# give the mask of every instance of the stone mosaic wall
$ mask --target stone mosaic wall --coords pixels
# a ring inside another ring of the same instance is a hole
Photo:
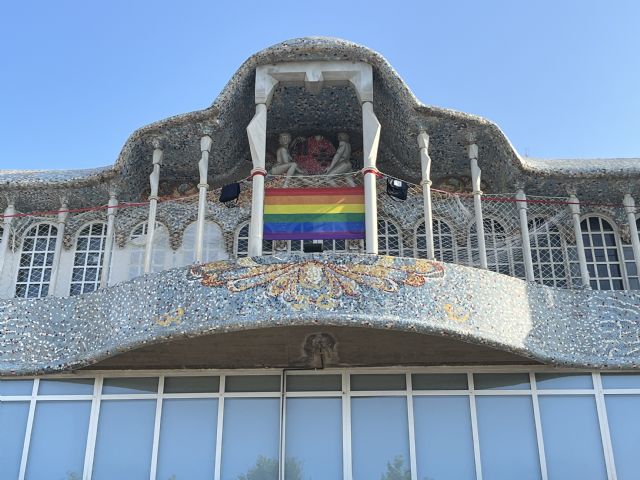
[[[640,294],[627,292],[569,291],[530,284],[510,277],[472,268],[423,260],[350,254],[342,255],[319,254],[240,259],[172,270],[144,277],[90,294],[68,298],[51,297],[31,300],[9,300],[0,302],[0,374],[7,375],[62,371],[88,365],[110,356],[148,344],[215,333],[285,325],[333,325],[395,330],[450,337],[505,350],[551,364],[601,368],[634,368],[640,366]]]

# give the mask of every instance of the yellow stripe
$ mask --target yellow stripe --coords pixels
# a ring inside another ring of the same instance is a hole
[[[264,214],[321,214],[344,213],[363,213],[365,212],[363,204],[306,204],[302,205],[264,205]]]

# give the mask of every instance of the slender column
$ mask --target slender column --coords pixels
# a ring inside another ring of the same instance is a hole
[[[200,177],[200,182],[198,186],[199,190],[199,197],[198,210],[195,255],[195,262],[202,263],[206,211],[207,203],[208,177],[208,165],[210,152],[212,144],[212,139],[208,136],[203,136],[200,141],[201,153],[201,158],[198,165]]]
[[[574,232],[576,239],[576,244],[581,276],[581,282],[584,287],[590,288],[590,278],[587,266],[583,239],[582,235],[580,213],[580,206],[579,201],[576,195],[572,194],[569,198],[570,205],[569,205],[572,216],[574,228]]]
[[[11,226],[13,219],[13,215],[15,215],[15,207],[13,199],[9,199],[8,205],[4,211],[3,228],[2,238],[0,246],[0,277],[1,277],[5,262],[9,249],[9,243],[11,236]]]
[[[160,173],[160,167],[163,156],[163,150],[157,145],[153,153],[153,170],[150,176],[150,190],[149,201],[150,199],[146,239],[144,261],[144,273],[150,273],[152,264],[153,244],[155,230],[158,196],[158,192]]]
[[[115,192],[111,192],[108,204],[107,215],[107,228],[104,253],[102,263],[102,269],[100,283],[100,288],[104,288],[108,286],[112,254],[114,242],[114,232],[115,218],[118,202]]]
[[[484,269],[488,267],[485,241],[485,237],[481,199],[482,194],[481,187],[481,171],[478,165],[478,148],[476,144],[470,144],[468,148],[468,153],[470,161],[474,201],[474,205],[477,240],[479,253],[480,267]]]
[[[362,103],[363,127],[363,147],[364,167],[362,171],[364,175],[365,217],[365,245],[366,253],[378,255],[377,203],[377,196],[376,181],[378,172],[377,167],[377,156],[381,126],[373,110],[373,102],[366,101]]]
[[[256,103],[256,112],[252,120],[247,127],[247,131],[252,159],[253,164],[253,168],[251,172],[252,180],[252,193],[251,216],[249,231],[249,241],[248,250],[249,256],[262,256],[263,228],[264,196],[264,178],[266,175],[265,165],[266,149],[266,133],[267,107],[265,103]]]
[[[61,206],[58,215],[56,239],[51,276],[48,293],[50,295],[55,295],[57,287],[61,254],[67,217],[68,217],[68,205],[67,200],[64,196],[61,200]]]
[[[529,233],[527,212],[528,208],[528,205],[526,201],[526,196],[523,190],[519,189],[516,194],[517,206],[519,215],[521,236],[522,240],[522,246],[524,261],[526,281],[535,281],[534,275]]]
[[[435,259],[433,231],[432,199],[431,198],[431,187],[432,183],[430,179],[431,158],[428,153],[429,143],[429,137],[427,133],[423,131],[418,136],[418,142],[420,149],[421,170],[422,178],[421,182],[423,193],[423,199],[425,226],[426,243],[427,253],[427,258],[431,260]]]
[[[632,246],[637,272],[640,277],[640,241],[636,221],[636,212],[637,212],[634,199],[630,194],[625,194],[623,201],[627,214]]]

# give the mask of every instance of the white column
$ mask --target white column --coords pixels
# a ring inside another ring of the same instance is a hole
[[[58,215],[56,239],[51,276],[48,293],[50,295],[56,295],[57,286],[59,273],[60,259],[63,243],[66,222],[68,215],[68,206],[67,199],[63,197],[61,200],[61,206]]]
[[[153,243],[155,230],[158,196],[158,192],[160,173],[160,167],[163,156],[163,150],[157,145],[153,153],[153,170],[149,177],[150,181],[149,210],[146,239],[144,261],[144,274],[149,273],[151,270],[153,249]]]
[[[198,210],[195,255],[195,259],[196,263],[202,263],[206,211],[207,203],[208,177],[208,165],[210,152],[212,144],[212,139],[208,136],[203,136],[200,142],[201,154],[201,158],[198,164],[200,177],[200,182],[198,186],[199,190],[199,197]]]
[[[528,208],[528,205],[526,201],[526,196],[523,190],[519,189],[517,192],[515,197],[517,201],[516,204],[518,209],[522,242],[523,257],[524,261],[526,280],[529,281],[535,281],[534,275],[529,233],[527,212]]]
[[[364,167],[362,171],[364,175],[365,217],[365,228],[366,232],[365,243],[366,254],[378,254],[377,204],[377,195],[376,182],[378,170],[377,169],[377,156],[381,126],[373,110],[373,102],[366,101],[362,103],[363,127],[363,149]]]
[[[4,211],[3,228],[2,238],[0,246],[0,277],[1,277],[5,262],[9,249],[9,243],[11,236],[11,226],[15,213],[15,207],[13,199],[9,199],[8,205]]]
[[[632,246],[637,272],[640,277],[640,241],[636,221],[636,207],[634,199],[629,193],[624,196],[623,202],[627,215]]]
[[[104,288],[108,286],[110,271],[112,254],[114,243],[114,229],[115,219],[118,203],[115,192],[110,192],[110,196],[108,204],[107,215],[107,226],[105,246],[102,264],[102,269],[100,283],[100,288]]]
[[[264,178],[266,175],[265,165],[266,149],[266,133],[267,107],[265,103],[256,103],[256,112],[252,120],[247,127],[247,131],[252,159],[253,164],[253,168],[251,172],[252,180],[252,193],[251,216],[249,231],[249,242],[248,249],[249,256],[262,256],[263,228],[264,196]]]
[[[420,149],[420,154],[422,181],[421,182],[423,193],[423,199],[425,226],[426,243],[427,253],[427,258],[431,260],[435,260],[433,232],[433,219],[432,210],[431,187],[432,183],[430,179],[431,158],[428,153],[429,143],[429,137],[427,133],[423,131],[418,136],[418,142]]]
[[[579,201],[576,195],[573,194],[569,196],[569,205],[572,216],[574,229],[574,234],[576,238],[576,245],[581,275],[581,281],[583,286],[590,289],[590,278],[587,266],[583,239],[582,235],[580,213],[580,206]]]
[[[488,268],[487,260],[483,219],[481,199],[482,194],[481,187],[481,171],[478,165],[478,148],[476,144],[470,144],[468,148],[468,154],[470,161],[474,201],[474,205],[476,229],[478,249],[479,253],[480,267],[484,269]],[[472,258],[470,264],[474,261]]]

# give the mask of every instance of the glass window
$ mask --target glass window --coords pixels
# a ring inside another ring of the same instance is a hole
[[[634,373],[602,373],[601,376],[603,387],[606,389],[640,389],[640,374]]]
[[[350,376],[351,380],[351,391],[379,391],[402,390],[406,390],[406,376],[403,374],[354,374]]]
[[[70,288],[70,295],[74,295],[92,292],[96,290],[100,284],[104,251],[105,247],[107,225],[103,223],[94,223],[84,227],[80,232],[77,239]]]
[[[601,217],[592,216],[584,219],[581,223],[582,234],[591,286],[593,289],[608,290],[624,290],[624,284],[622,271],[623,267],[618,251],[618,242],[617,237],[611,224]]]
[[[170,479],[209,480],[214,478],[214,470],[216,442],[218,399],[164,399],[162,407],[162,411],[158,455],[157,473],[156,478],[161,479]]]
[[[19,473],[26,429],[29,411],[29,402],[6,402],[0,402],[0,469],[7,479],[17,479]]]
[[[224,420],[221,467],[221,480],[253,479],[278,480],[279,456],[280,400],[275,398],[226,398],[224,406]]]
[[[362,397],[351,399],[352,470],[354,479],[379,479],[390,480],[410,478],[410,470],[408,436],[408,426],[406,397]]]
[[[144,273],[144,256],[148,226],[148,222],[143,222],[135,227],[131,233],[128,246],[130,251],[129,274],[130,279],[140,276]],[[165,226],[156,222],[153,241],[153,250],[151,262],[151,272],[159,272],[170,266],[169,233]]]
[[[215,223],[207,221],[205,224],[203,244],[202,259],[203,263],[211,262],[228,258],[226,251],[225,244],[221,228]],[[181,250],[181,256],[180,265],[188,265],[194,263],[195,259],[195,250],[197,230],[197,223],[195,222],[187,226],[183,234]]]
[[[546,461],[549,478],[579,478],[583,480],[596,480],[607,478],[595,400],[594,396],[581,396],[541,395],[539,399],[540,411]]]
[[[342,400],[338,398],[289,398],[286,405],[285,466],[285,480],[300,480],[309,478],[326,479],[341,479],[343,471],[342,464]]]
[[[116,378],[105,378],[103,383],[102,394],[144,394],[157,393],[158,387],[158,377],[142,377],[138,378],[132,377],[118,377]]]
[[[182,377],[166,377],[164,381],[164,393],[217,393],[219,389],[220,378],[216,376],[186,376]]]
[[[37,401],[25,479],[63,478],[82,479],[86,446],[91,408],[91,401]]]
[[[483,222],[488,269],[503,274],[515,276],[516,272],[510,243],[507,237],[507,233],[505,227],[498,221],[492,218],[484,218]],[[470,254],[474,264],[479,265],[479,249],[475,223],[470,225],[469,244]]]
[[[414,411],[417,475],[419,479],[429,478],[438,479],[475,479],[475,466],[469,400],[468,396],[415,396],[414,400]]]
[[[538,480],[540,476],[540,469],[534,420],[533,415],[532,401],[530,396],[495,396],[476,396],[476,402],[479,440],[483,477],[493,480]]]
[[[451,228],[446,222],[435,218],[432,223],[433,227],[434,254],[435,259],[443,262],[456,263],[457,259],[456,241]],[[421,258],[427,258],[427,243],[425,225],[424,220],[416,228],[416,257]]]
[[[249,244],[249,221],[239,228],[236,235],[235,248],[235,253],[237,258],[246,257],[248,256]],[[262,255],[271,255],[274,250],[276,242],[269,240],[263,240]],[[291,242],[285,241],[285,245],[289,247],[284,249],[293,251],[296,249],[291,246]],[[300,247],[297,251],[301,251]]]
[[[565,251],[565,245],[560,232],[558,228],[555,224],[548,222],[542,217],[535,217],[528,220],[528,225],[532,260],[534,273],[534,277],[538,282],[548,286],[564,288],[568,286],[568,274]]]
[[[238,376],[227,376],[225,380],[225,388],[226,392],[280,392],[281,388],[281,379],[280,375],[240,375]]]
[[[378,224],[378,251],[379,255],[401,256],[401,236],[399,228],[395,223],[380,217],[378,217],[377,226]]]
[[[135,479],[149,478],[156,405],[156,400],[103,400],[101,403],[95,449],[92,480]]]
[[[468,390],[467,374],[412,374],[412,386],[413,390]]]
[[[541,390],[550,389],[593,389],[593,384],[591,374],[587,373],[536,373],[536,382],[537,388]]]
[[[0,382],[0,395],[13,396],[31,395],[33,388],[33,380],[29,379],[2,379]]]
[[[285,378],[287,379],[287,391],[292,392],[315,391],[342,391],[342,377],[339,375],[289,375]]]
[[[49,292],[49,286],[51,278],[56,241],[57,229],[53,224],[40,224],[32,227],[23,238],[22,250],[20,256],[16,285],[15,296],[22,298],[37,298],[47,296]]]
[[[38,392],[39,395],[93,395],[93,389],[94,379],[90,378],[69,378],[67,379],[41,379],[39,383]]]
[[[493,374],[487,373],[485,374],[474,374],[474,388],[478,390],[528,390],[530,387],[529,373],[523,373]]]
[[[618,480],[635,480],[640,470],[640,433],[640,395],[605,395],[605,399],[615,465]]]

